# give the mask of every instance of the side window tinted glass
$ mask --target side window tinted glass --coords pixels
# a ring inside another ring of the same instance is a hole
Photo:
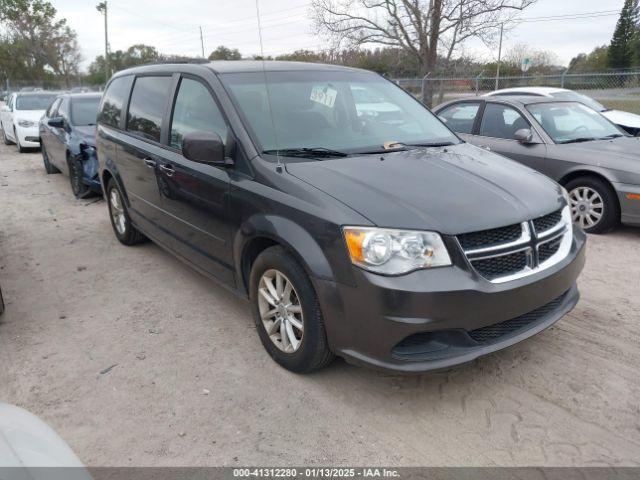
[[[167,76],[144,76],[136,79],[131,96],[127,118],[127,130],[136,133],[145,138],[158,142],[160,141],[161,127],[162,119],[169,89],[171,84],[171,77]]]
[[[522,116],[519,112],[511,107],[504,105],[488,103],[485,108],[479,135],[497,138],[510,139],[514,139],[515,132],[521,129],[530,128],[530,124]]]
[[[125,76],[114,79],[110,84],[102,98],[99,110],[98,121],[111,126],[118,127],[122,114],[123,105],[127,98],[133,81],[133,76]]]
[[[50,118],[56,116],[58,107],[60,104],[61,100],[62,99],[58,98],[53,103],[45,115]]]
[[[480,103],[465,103],[460,104],[452,105],[438,114],[439,118],[443,120],[454,132],[472,134],[474,123],[479,109]]]
[[[210,92],[201,82],[187,78],[182,78],[174,106],[171,125],[170,144],[173,148],[181,149],[183,138],[185,134],[196,131],[217,133],[225,143],[227,134],[227,126],[223,116]]]
[[[64,118],[64,119],[68,121],[69,119],[69,99],[65,97],[59,105],[57,115]]]

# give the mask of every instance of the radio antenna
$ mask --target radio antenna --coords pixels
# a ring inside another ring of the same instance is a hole
[[[282,171],[282,165],[275,123],[273,112],[270,92],[268,79],[266,71],[263,40],[261,25],[261,20],[259,4],[259,0],[255,0],[260,46],[261,53],[262,69],[265,83],[265,87],[267,98],[267,104],[273,131],[277,162],[276,167],[276,171],[280,174]]]

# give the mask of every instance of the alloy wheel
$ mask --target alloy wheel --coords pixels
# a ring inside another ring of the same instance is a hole
[[[579,186],[569,192],[569,196],[571,207],[572,220],[579,225],[582,229],[588,229],[592,228],[598,224],[602,218],[604,213],[604,203],[601,195],[594,189],[584,186]]]
[[[119,192],[116,188],[112,188],[109,194],[109,202],[112,219],[115,227],[117,231],[122,237],[126,232],[126,220],[123,203]]]
[[[260,316],[264,327],[271,341],[282,351],[286,353],[294,353],[300,348],[304,329],[304,319],[299,297],[291,281],[281,272],[275,269],[269,269],[263,273],[258,286],[258,304]]]

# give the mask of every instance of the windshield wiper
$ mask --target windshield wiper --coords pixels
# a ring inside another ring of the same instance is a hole
[[[626,136],[620,133],[615,133],[599,138],[602,139],[612,139],[621,137]]]
[[[275,150],[275,149],[262,151],[263,154],[275,155],[292,157],[315,158],[347,157],[349,154],[343,152],[322,147],[317,147],[309,148],[305,147],[303,148],[291,148]]]
[[[580,137],[574,139],[566,140],[558,142],[560,144],[578,143],[592,141],[597,140],[597,138],[593,137]]]

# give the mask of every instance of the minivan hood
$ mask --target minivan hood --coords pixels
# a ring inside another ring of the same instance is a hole
[[[461,144],[444,148],[420,148],[412,150],[308,162],[288,162],[286,168],[289,173],[335,198],[370,220],[373,224],[383,227],[431,230],[446,234],[456,234],[504,226],[528,220],[558,210],[564,203],[560,186],[541,174],[508,159],[469,144]]]
[[[617,125],[633,128],[640,129],[640,115],[635,114],[628,112],[616,110],[607,110],[600,113],[612,122]]]

